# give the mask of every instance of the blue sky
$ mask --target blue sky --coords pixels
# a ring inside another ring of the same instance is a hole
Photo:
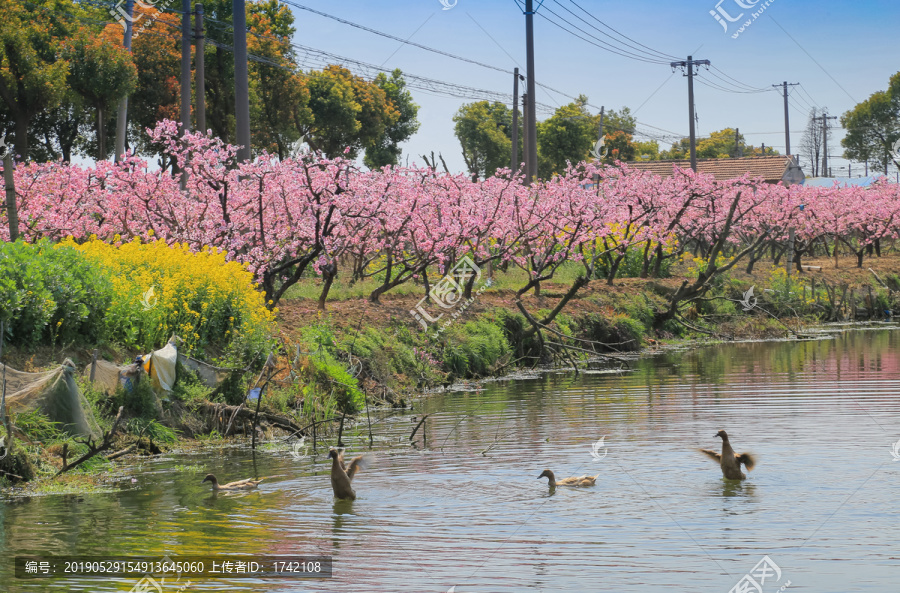
[[[535,18],[536,80],[574,97],[583,92],[593,106],[637,111],[638,129],[658,137],[662,148],[668,148],[674,136],[688,135],[687,82],[679,70],[673,75],[666,56],[650,58],[664,63],[647,63],[604,51],[553,25],[542,14],[574,31],[560,16],[621,50],[638,53],[580,9],[655,52],[684,58],[709,59],[717,70],[701,73],[700,78],[727,88],[768,88],[783,81],[803,83],[791,89],[791,151],[797,153],[810,106],[827,107],[831,115],[840,115],[876,91],[886,89],[889,77],[900,69],[897,44],[900,2],[880,0],[851,3],[834,0],[769,0],[769,6],[734,40],[731,35],[767,0],[723,0],[720,6],[732,18],[745,14],[726,31],[710,14],[718,0],[655,1],[546,0]],[[406,39],[504,69],[525,68],[525,17],[517,0],[459,0],[447,11],[439,0],[396,0],[389,2],[354,0],[296,0],[299,4]],[[512,76],[412,47],[291,6],[296,19],[296,43],[386,68],[399,68],[407,73],[494,92],[511,93]],[[699,137],[726,127],[738,127],[749,143],[770,145],[784,152],[783,101],[779,92],[733,93],[709,87],[698,81],[695,88]],[[448,97],[413,89],[422,126],[417,134],[403,146],[404,160],[421,163],[421,153],[442,152],[452,171],[465,169],[451,118],[462,104],[476,99]],[[567,97],[539,89],[538,101],[553,108],[571,101]],[[841,155],[839,126],[831,138],[829,154]],[[836,157],[831,165],[846,174],[848,161]],[[598,33],[592,24],[615,37],[615,41]],[[644,57],[651,51],[633,43]],[[854,165],[854,176],[862,167]]]

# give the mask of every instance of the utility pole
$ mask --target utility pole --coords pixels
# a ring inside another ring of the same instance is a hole
[[[739,128],[735,128],[735,157],[739,158],[743,157],[743,148],[740,142]]]
[[[195,76],[196,98],[196,129],[201,133],[207,133],[205,114],[205,47],[204,24],[204,8],[202,3],[195,4]]]
[[[512,142],[511,169],[514,174],[519,169],[518,146],[518,136],[519,84],[519,80],[525,80],[519,73],[519,67],[514,68],[514,83],[512,125],[511,138]]]
[[[536,99],[534,45],[534,30],[533,19],[534,15],[533,0],[526,0],[525,12],[526,22],[526,56],[527,78],[527,92],[529,99],[527,107],[525,139],[526,139],[526,165],[527,183],[531,184],[537,177],[536,115],[535,103]]]
[[[117,116],[116,141],[114,155],[114,161],[118,163],[125,151],[128,97],[126,94],[119,102]],[[133,31],[132,26],[134,0],[127,0],[125,7],[128,17],[125,24],[125,31],[123,37],[123,45],[126,50],[130,52],[131,48]]]
[[[519,163],[523,165],[524,171],[526,178],[526,185],[528,182],[528,175],[529,165],[528,161],[529,147],[528,120],[528,107],[529,97],[527,92],[522,94],[521,101],[522,101],[523,123],[523,156]]]
[[[191,107],[191,11],[190,0],[182,0],[182,48],[181,71],[181,121],[182,127],[181,134],[189,132],[191,127],[190,117]]]
[[[240,147],[236,155],[238,162],[249,162],[251,158],[251,148],[249,102],[248,62],[246,32],[247,34],[245,0],[232,0],[233,10],[233,39],[235,67],[236,133],[236,142]]]
[[[837,116],[828,116],[826,111],[822,116],[814,119],[822,119],[823,139],[823,150],[822,173],[822,177],[830,177],[830,173],[827,164],[827,160],[828,124],[828,120],[834,120],[838,119]]]
[[[7,147],[3,156],[3,161],[6,207],[9,231],[9,240],[14,243],[18,237],[18,222],[16,196],[14,181],[14,171],[13,148]],[[2,340],[2,335],[0,335],[0,340]]]
[[[602,140],[604,137],[603,125],[604,121],[605,110],[605,106],[601,106],[599,121],[598,140]]]
[[[790,157],[791,155],[789,124],[789,114],[788,91],[788,86],[796,86],[800,83],[788,83],[785,80],[781,85],[776,84],[771,86],[776,87],[780,87],[783,89],[784,109],[786,155]]]
[[[670,64],[674,71],[677,66],[686,69],[686,75],[688,78],[688,93],[689,113],[690,135],[690,155],[691,167],[694,172],[697,172],[696,143],[695,110],[693,84],[694,66],[704,65],[708,67],[710,64],[710,60],[693,60],[692,56],[688,56],[687,61],[677,61]]]

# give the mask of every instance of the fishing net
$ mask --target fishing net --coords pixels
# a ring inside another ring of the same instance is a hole
[[[62,365],[52,370],[36,373],[22,372],[0,364],[0,382],[5,375],[6,395],[6,403],[10,412],[17,413],[39,410],[51,420],[60,424],[60,429],[74,436],[100,438],[101,432],[86,400],[78,388],[73,377],[75,367],[71,360],[66,359]]]

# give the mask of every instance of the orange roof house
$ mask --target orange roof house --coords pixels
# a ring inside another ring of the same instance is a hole
[[[805,176],[799,166],[794,161],[792,157],[785,155],[769,155],[761,156],[713,159],[697,159],[697,169],[699,173],[711,174],[718,180],[732,179],[750,173],[751,177],[762,177],[766,183],[775,184],[782,182],[787,186],[803,182]],[[668,177],[672,175],[674,166],[686,169],[690,168],[690,160],[666,160],[664,161],[643,161],[627,162],[628,167],[640,170],[650,171],[663,177]]]

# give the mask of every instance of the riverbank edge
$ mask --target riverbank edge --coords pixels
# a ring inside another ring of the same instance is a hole
[[[540,351],[533,336],[526,339],[527,321],[515,308],[515,292],[501,290],[475,296],[462,314],[440,332],[423,330],[409,311],[416,300],[411,295],[388,297],[377,307],[358,300],[332,303],[332,312],[313,312],[310,301],[302,299],[285,303],[279,321],[285,357],[277,372],[282,376],[295,371],[313,390],[325,391],[330,384],[341,383],[348,387],[348,398],[332,419],[363,413],[363,407],[383,405],[405,408],[412,401],[460,383],[501,378],[515,368],[539,371],[601,364],[618,365],[623,357],[631,358],[664,348],[688,349],[727,341],[789,339],[822,324],[820,315],[809,313],[780,318],[767,310],[764,296],[755,311],[741,311],[741,298],[750,284],[737,280],[719,288],[708,303],[690,308],[683,320],[655,329],[651,323],[655,311],[665,303],[665,296],[681,279],[653,280],[625,279],[614,286],[597,285],[579,295],[549,326],[561,340],[570,339],[579,344],[592,340],[594,353],[564,349],[551,357]],[[96,491],[106,486],[122,465],[109,462],[70,474],[37,476],[23,489],[6,482],[0,490],[15,495]],[[235,436],[185,434],[182,422],[170,447],[181,450],[199,445],[233,444]],[[315,409],[311,415],[293,414],[298,426],[308,428],[310,422],[320,422],[316,437],[327,439],[334,436],[336,426]],[[138,443],[137,452],[119,458],[133,461],[136,453],[153,454],[157,445],[140,435],[124,434],[109,453]],[[551,304],[565,286],[546,284],[542,296],[524,296],[528,309],[541,313],[541,305]],[[51,445],[29,453],[29,462],[53,465],[59,447]],[[261,410],[276,413],[286,411],[284,397],[279,408],[266,399]],[[801,301],[792,305],[803,310]],[[296,432],[309,436],[309,430]]]

